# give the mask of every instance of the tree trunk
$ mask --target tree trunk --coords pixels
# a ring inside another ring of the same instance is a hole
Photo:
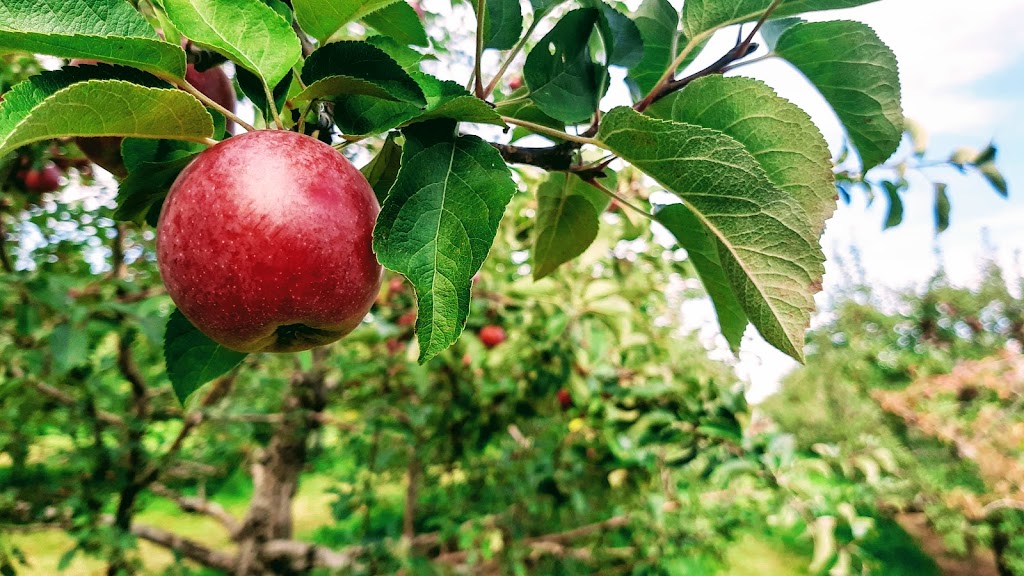
[[[275,431],[267,448],[258,454],[252,468],[254,491],[249,510],[235,538],[239,545],[235,576],[262,576],[266,575],[285,576],[305,572],[295,568],[294,563],[276,563],[263,558],[261,552],[266,543],[273,540],[290,540],[293,532],[292,505],[300,475],[306,463],[310,435],[320,424],[316,414],[322,411],[325,405],[324,373],[319,366],[317,349],[314,353],[314,366],[309,372],[299,372],[292,380],[291,387],[282,407],[283,418]]]

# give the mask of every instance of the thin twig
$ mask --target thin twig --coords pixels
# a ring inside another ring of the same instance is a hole
[[[206,106],[219,112],[248,131],[256,131],[254,126],[244,121],[233,112],[227,109],[204,94],[186,81],[184,80],[175,80],[174,83],[179,87],[201,101]]]
[[[533,21],[520,39],[507,55],[505,60],[498,70],[496,74],[484,90],[483,98],[489,97],[496,87],[511,64],[518,54],[522,50],[532,34],[542,19],[535,16]]]
[[[155,494],[173,501],[185,512],[202,514],[217,520],[232,535],[237,529],[239,524],[238,520],[224,509],[221,505],[199,497],[183,495],[160,483],[155,483],[150,486],[150,490]]]
[[[563,140],[574,142],[580,144],[588,144],[600,147],[604,145],[601,142],[593,138],[586,137],[569,134],[563,131],[531,122],[509,117],[501,116],[502,120],[508,124],[514,124],[528,129],[536,133],[554,137]]]
[[[274,97],[272,89],[264,81],[263,85],[268,104],[270,110],[275,124],[279,130],[284,130],[284,125],[279,114]]]
[[[632,210],[646,218],[654,221],[655,219],[653,215],[631,203],[620,195],[604,186],[599,182],[595,180],[585,180],[585,182],[601,191],[622,205]]]
[[[474,75],[475,95],[481,99],[485,99],[484,87],[482,81],[482,66],[481,62],[484,44],[483,33],[486,5],[485,0],[477,0],[477,19],[476,42],[476,48],[474,70]]]

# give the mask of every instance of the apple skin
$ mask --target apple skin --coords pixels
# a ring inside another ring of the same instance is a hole
[[[494,325],[488,325],[480,329],[479,336],[480,340],[486,348],[491,349],[503,343],[506,339],[506,333],[502,327]]]
[[[115,176],[122,179],[128,175],[121,152],[122,136],[103,136],[101,137],[77,137],[75,141],[82,153],[95,164],[103,168]],[[237,101],[234,89],[230,79],[221,67],[215,67],[203,72],[197,72],[192,64],[188,64],[185,77],[186,81],[212,100],[230,111],[234,112]],[[69,62],[70,66],[93,65],[99,63],[95,60],[76,59]],[[234,123],[228,119],[226,125],[229,133],[233,132]]]
[[[25,172],[23,180],[26,190],[36,193],[54,192],[60,188],[61,170],[52,162],[39,169],[30,169]]]
[[[229,111],[234,112],[236,107],[236,94],[231,81],[221,66],[214,67],[202,72],[197,71],[192,64],[188,64],[185,77],[186,81],[206,96]],[[228,119],[226,125],[228,133],[233,133],[234,122]]]
[[[509,81],[509,90],[516,90],[523,86],[523,79],[521,75],[517,75],[512,77]]]
[[[157,260],[169,295],[184,315],[206,335],[227,348],[243,352],[293,352],[328,344],[348,334],[361,322],[375,300],[384,274],[372,251],[372,232],[380,206],[364,176],[336,150],[312,138],[291,131],[263,130],[234,136],[202,152],[176,179],[161,210],[157,231]]]

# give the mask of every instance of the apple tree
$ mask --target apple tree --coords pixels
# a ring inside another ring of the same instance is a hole
[[[0,155],[4,160],[3,330],[4,448],[12,461],[9,521],[51,523],[75,536],[66,561],[81,553],[105,558],[109,575],[140,571],[139,539],[173,551],[177,558],[232,574],[292,574],[323,568],[340,572],[622,570],[657,574],[728,533],[741,519],[685,489],[744,452],[745,403],[729,377],[695,342],[672,332],[682,276],[697,276],[713,302],[722,333],[734,351],[750,323],[771,344],[799,360],[824,268],[819,238],[837,203],[836,173],[826,142],[808,115],[764,83],[732,72],[768,57],[789,61],[832,106],[847,132],[854,167],[840,176],[871,189],[867,175],[898,150],[904,131],[896,57],[867,25],[852,21],[803,21],[803,13],[857,6],[873,0],[687,0],[680,10],[665,0],[644,0],[636,10],[596,0],[453,3],[451,9],[474,23],[467,51],[442,17],[401,1],[282,0],[0,0],[0,47],[4,53],[4,99],[0,107]],[[339,481],[334,526],[304,540],[294,533],[296,487],[312,465]],[[227,535],[225,547],[192,539],[137,519],[154,497],[217,520]],[[116,197],[76,198],[68,191],[92,180],[87,157],[116,177]],[[241,468],[252,490],[244,510],[232,510],[202,495],[229,484]],[[737,36],[724,54],[703,54],[717,33]],[[605,98],[620,71],[631,102]],[[991,178],[991,151],[963,161]],[[0,543],[4,571],[18,564],[14,549]],[[33,465],[31,447],[51,455],[54,467]],[[54,194],[62,165],[76,185]],[[461,61],[470,62],[465,77],[445,77]],[[223,89],[228,75],[243,104]],[[764,465],[755,449],[746,464]]]

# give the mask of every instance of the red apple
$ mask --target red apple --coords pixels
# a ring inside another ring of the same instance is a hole
[[[193,65],[189,64],[186,71],[185,80],[203,94],[229,111],[234,112],[236,105],[236,94],[230,79],[221,67],[214,67],[202,72],[196,71]],[[228,133],[233,132],[234,122],[229,119],[226,124]]]
[[[157,231],[157,260],[168,293],[184,315],[207,336],[226,347],[243,352],[286,352],[303,350],[333,342],[352,331],[362,321],[378,294],[383,272],[372,251],[372,231],[380,206],[364,176],[333,148],[310,137],[289,131],[261,130],[232,137],[202,152],[176,179],[161,210]]]
[[[31,192],[38,193],[53,192],[60,189],[61,171],[54,163],[50,162],[40,169],[31,169],[25,172],[23,180],[26,189]]]
[[[396,339],[390,339],[386,341],[386,347],[390,355],[396,355],[404,348],[404,344],[400,341]]]
[[[564,411],[572,407],[573,403],[572,397],[569,391],[563,388],[557,391],[557,397],[559,404]]]
[[[105,136],[101,137],[79,137],[75,140],[82,153],[94,163],[120,178],[124,178],[127,173],[121,153],[121,145],[123,138],[119,136]],[[221,67],[212,68],[203,72],[197,72],[192,64],[188,64],[185,77],[186,81],[212,100],[230,111],[235,111],[236,97],[231,81]],[[97,64],[97,60],[76,59],[70,62],[70,66],[91,65]],[[227,128],[230,133],[233,129],[234,123],[228,119]]]
[[[479,337],[484,346],[490,349],[499,345],[506,340],[506,333],[502,327],[494,325],[489,325],[482,328],[479,333]]]
[[[521,75],[515,75],[510,78],[508,84],[510,90],[516,90],[522,87],[523,83],[523,79]]]

